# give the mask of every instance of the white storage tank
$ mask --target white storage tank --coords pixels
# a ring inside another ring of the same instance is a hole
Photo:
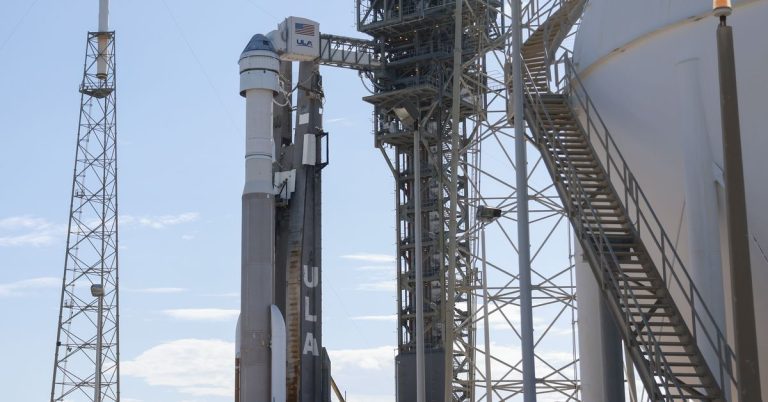
[[[712,2],[703,0],[592,0],[587,5],[575,44],[574,61],[588,92],[673,241],[712,311],[730,333],[729,279],[722,179],[722,149],[716,39],[717,19],[712,16]],[[756,316],[764,400],[768,400],[768,307],[768,193],[768,0],[733,0],[734,14],[727,20],[734,30],[737,75]],[[585,384],[597,382],[582,368]],[[583,339],[600,335],[580,333]]]

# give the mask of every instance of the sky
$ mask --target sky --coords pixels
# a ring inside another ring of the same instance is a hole
[[[320,22],[320,32],[356,37],[353,0],[267,2],[262,0],[198,1],[112,1],[110,23],[116,34],[119,169],[122,402],[216,402],[232,400],[235,323],[239,306],[240,250],[240,197],[243,183],[244,101],[238,94],[238,55],[253,34],[270,32],[285,16],[307,16]],[[0,387],[3,401],[28,402],[49,399],[80,95],[79,91],[87,30],[97,30],[97,0],[3,0],[0,4],[0,266]],[[368,94],[356,72],[323,67],[325,128],[331,135],[330,165],[323,170],[324,345],[329,349],[335,378],[351,401],[394,401],[395,307],[395,247],[393,186],[389,171],[371,136],[371,107],[360,99]],[[498,349],[517,356],[509,337]]]
[[[234,334],[239,302],[240,248],[240,197],[243,183],[244,101],[238,94],[237,58],[252,34],[270,32],[285,16],[310,16],[320,22],[322,31],[357,37],[351,0],[268,2],[260,0],[237,0],[221,2],[155,1],[112,1],[110,25],[116,31],[119,171],[122,395],[124,402],[228,401],[232,400]],[[87,30],[96,30],[98,1],[4,0],[0,3],[0,173],[0,320],[0,387],[3,401],[37,401],[49,398],[80,96],[78,92]],[[324,229],[324,337],[341,387],[357,400],[392,400],[395,333],[393,181],[379,152],[373,147],[370,106],[360,100],[367,94],[355,71],[322,68],[326,90],[325,125],[332,142],[331,162],[324,172]],[[370,378],[365,387],[354,387],[356,379]],[[356,173],[363,164],[367,167],[364,174]]]

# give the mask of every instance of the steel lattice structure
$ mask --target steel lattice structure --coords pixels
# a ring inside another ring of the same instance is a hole
[[[374,105],[374,136],[395,178],[396,189],[398,292],[398,400],[411,400],[417,334],[416,310],[424,310],[424,348],[428,399],[463,401],[517,400],[522,394],[519,315],[519,284],[517,260],[515,182],[514,135],[509,116],[508,65],[512,55],[510,1],[455,0],[357,0],[358,30],[372,36],[384,68],[368,75],[374,85],[374,94],[365,99]],[[530,220],[533,279],[538,399],[579,400],[575,321],[576,307],[570,228],[549,175],[540,161],[528,164]],[[528,37],[560,3],[532,1],[523,3],[524,37]],[[421,263],[421,286],[417,285],[417,263]]]
[[[87,41],[83,80],[80,86],[81,102],[62,291],[51,395],[51,401],[119,401],[118,229],[116,119],[115,64],[115,32],[89,32]]]
[[[478,58],[482,59],[482,74],[476,80],[482,83],[483,92],[478,107],[477,133],[468,147],[475,157],[471,164],[471,184],[475,190],[477,217],[473,227],[475,242],[472,253],[476,272],[482,273],[476,294],[475,325],[484,335],[475,350],[476,400],[500,401],[505,400],[522,400],[522,358],[520,349],[522,330],[520,320],[520,280],[517,259],[518,244],[517,239],[517,169],[526,169],[529,221],[521,223],[529,227],[534,349],[537,400],[542,401],[580,401],[576,326],[577,315],[573,244],[570,225],[550,176],[540,157],[528,162],[526,168],[519,165],[514,152],[513,107],[513,94],[507,91],[510,80],[510,61],[515,50],[512,46],[511,1],[499,4],[495,20],[489,23],[499,32],[498,39],[486,38],[488,44]],[[524,41],[531,37],[552,12],[560,7],[560,1],[524,1],[521,14]],[[528,144],[528,155],[539,155],[535,148]],[[497,210],[497,217],[487,212]]]

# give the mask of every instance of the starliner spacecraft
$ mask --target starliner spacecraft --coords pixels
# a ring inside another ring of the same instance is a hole
[[[239,58],[240,93],[246,100],[245,184],[242,199],[242,249],[241,314],[238,321],[236,353],[236,400],[244,402],[291,401],[300,402],[329,402],[331,388],[330,361],[322,342],[321,287],[321,171],[328,161],[327,134],[322,128],[322,82],[319,73],[321,41],[318,23],[306,19],[289,17],[269,34],[253,36]],[[298,82],[292,85],[292,64],[299,61]],[[292,122],[295,109],[295,129]],[[295,108],[292,99],[295,90]]]

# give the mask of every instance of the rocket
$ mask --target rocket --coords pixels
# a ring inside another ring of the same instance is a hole
[[[239,349],[237,360],[239,364],[238,399],[242,402],[285,402],[285,327],[282,315],[275,304],[273,292],[275,263],[275,198],[273,180],[274,143],[273,138],[273,98],[278,88],[279,60],[270,40],[262,35],[254,35],[241,55],[239,60],[240,78],[240,93],[246,100],[245,182],[242,199],[241,290],[241,309],[237,333]]]
[[[318,23],[303,18],[289,17],[267,36],[257,35],[252,37],[239,59],[240,93],[246,100],[245,185],[242,198],[241,312],[236,332],[236,402],[330,402],[330,362],[326,349],[322,346],[321,235],[321,171],[327,163],[327,133],[322,130],[322,109],[323,93],[318,61],[320,39]],[[291,88],[292,66],[293,61],[300,61],[298,76],[301,85],[296,86],[295,131],[291,123],[293,110],[291,93],[279,88]]]

